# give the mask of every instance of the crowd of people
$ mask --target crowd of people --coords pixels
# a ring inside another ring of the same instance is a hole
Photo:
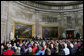
[[[61,40],[23,40],[22,42],[20,41],[21,42],[14,40],[8,41],[6,44],[2,43],[1,46],[1,55],[83,55],[83,39],[63,39]]]

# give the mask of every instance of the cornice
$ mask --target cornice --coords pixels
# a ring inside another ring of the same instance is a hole
[[[33,9],[37,11],[41,11],[50,12],[56,12],[54,13],[59,12],[72,12],[79,11],[83,11],[83,7],[78,8],[66,9],[49,9],[41,8],[41,6],[38,6],[38,3],[36,7],[35,4],[29,4],[32,2],[28,2],[26,3],[28,4],[24,4],[27,2],[22,1],[24,2],[20,2],[18,1],[15,3],[17,3],[28,8]]]
[[[83,1],[77,1],[65,3],[53,3],[42,1],[33,1],[31,2],[44,5],[51,6],[69,6],[76,5],[83,4]]]

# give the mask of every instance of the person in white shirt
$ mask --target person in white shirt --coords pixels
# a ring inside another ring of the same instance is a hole
[[[17,49],[16,43],[15,42],[13,47],[16,49]]]
[[[63,49],[65,53],[65,55],[69,55],[70,54],[70,50],[67,48],[67,44],[65,42],[64,44],[65,48]]]

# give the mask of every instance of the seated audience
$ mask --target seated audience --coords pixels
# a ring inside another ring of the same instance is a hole
[[[78,39],[80,40],[76,39],[64,39],[60,40],[24,40],[21,42],[17,41],[17,43],[15,39],[15,41],[13,40],[14,41],[10,41],[5,44],[1,44],[1,55],[83,55],[83,39]]]

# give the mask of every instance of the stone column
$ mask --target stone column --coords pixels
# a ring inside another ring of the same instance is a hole
[[[8,1],[2,1],[1,4],[1,24],[2,22],[1,26],[3,26],[1,28],[2,32],[1,33],[3,34],[1,38],[2,41],[1,42],[5,41],[6,44],[6,38],[7,40],[6,36],[7,38],[7,32],[8,34],[7,29],[8,31],[7,27],[8,23],[7,25],[8,15],[8,7],[9,9],[8,5]]]
[[[36,15],[35,20],[35,35],[37,36],[40,34],[39,31],[40,33],[39,29],[40,25],[39,24],[39,18],[40,20],[38,11],[36,11],[36,13],[35,17]]]

